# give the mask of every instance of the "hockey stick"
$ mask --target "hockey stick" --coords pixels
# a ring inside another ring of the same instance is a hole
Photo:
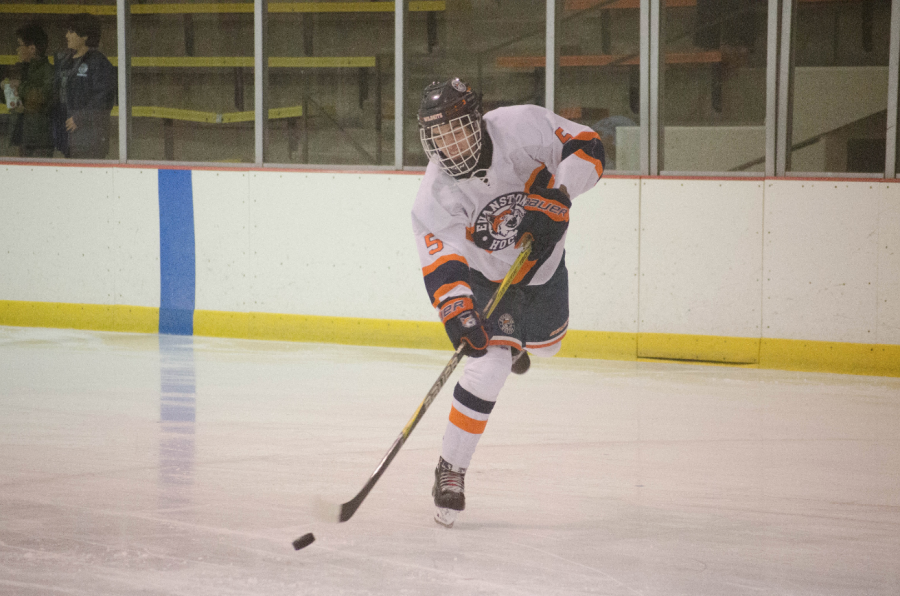
[[[336,517],[338,523],[348,521],[354,514],[397,454],[459,363],[462,358],[463,343],[456,350],[450,360],[441,373],[414,414],[383,458],[359,493],[349,501],[340,505]],[[526,235],[522,251],[483,310],[482,319],[487,320],[492,314],[514,279],[518,274],[531,252],[531,237]],[[334,511],[323,512],[331,521],[335,519]]]

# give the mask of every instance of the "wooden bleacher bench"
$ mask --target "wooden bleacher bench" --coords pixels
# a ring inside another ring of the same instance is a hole
[[[686,66],[709,65],[713,66],[711,80],[711,99],[714,110],[719,110],[722,86],[722,73],[723,55],[721,51],[713,50],[711,51],[683,52],[673,52],[666,54],[665,63],[672,66]],[[568,55],[559,57],[559,68],[586,67],[623,67],[635,70],[641,65],[639,55],[629,54],[600,54],[596,55]],[[542,56],[502,56],[496,58],[496,67],[503,68],[525,70],[538,74],[546,65],[546,58]],[[631,92],[632,110],[638,112],[636,96]]]
[[[132,106],[132,116],[136,118],[152,118],[210,124],[225,124],[254,121],[255,116],[254,111],[249,111],[218,113],[156,106]],[[291,106],[282,108],[273,108],[268,110],[268,120],[298,118],[303,116],[302,106]],[[10,113],[5,104],[0,103],[0,116]],[[110,117],[118,117],[119,113],[118,106],[113,106]]]
[[[236,97],[243,97],[244,76],[239,76],[241,69],[254,67],[254,57],[204,57],[189,56],[185,57],[131,57],[132,68],[190,69],[197,68],[222,68],[235,70],[235,79]],[[349,57],[268,57],[269,68],[318,68],[359,69],[376,68],[378,63],[376,56],[353,56]],[[224,123],[253,120],[253,111],[240,111],[228,114],[221,114],[164,108],[140,107],[133,107],[133,117],[152,117],[175,120],[211,123],[215,122]],[[301,117],[303,112],[295,113],[291,107],[286,113],[283,109],[269,110],[269,119]],[[16,55],[0,55],[0,66],[15,64],[18,59]],[[114,66],[118,66],[118,59],[114,56],[107,57]],[[360,103],[364,98],[364,88],[360,85]],[[168,116],[161,115],[160,109],[168,110]],[[49,62],[54,63],[52,55]]]
[[[558,110],[558,114],[562,117],[574,121],[580,121],[585,123],[598,121],[609,116],[609,111],[607,108],[585,107],[568,107]]]
[[[251,57],[132,57],[132,68],[252,68],[255,60]],[[269,57],[268,66],[272,68],[372,68],[376,66],[376,56],[355,56],[353,57]],[[0,55],[0,65],[14,65],[18,59],[15,55]],[[115,67],[119,64],[116,56],[107,57]],[[55,62],[51,55],[50,62]]]
[[[185,37],[186,55],[193,56],[194,39],[192,14],[253,14],[254,2],[190,3],[170,3],[132,4],[130,10],[132,15],[182,15],[185,21]],[[368,2],[269,2],[266,8],[270,14],[284,14],[363,13],[392,13],[395,9],[395,2],[384,1]],[[116,15],[116,6],[91,4],[34,4],[12,3],[0,5],[0,13],[23,14],[71,14],[85,12],[97,15],[112,16]],[[446,0],[415,0],[408,3],[409,12],[426,14],[426,42],[430,51],[437,42],[437,23],[435,14],[446,10]],[[313,55],[311,33],[306,33],[304,41],[304,54]],[[316,67],[321,65],[312,64],[308,67]]]
[[[606,10],[623,9],[640,9],[640,0],[566,0],[564,7],[568,11],[582,11],[602,5],[602,9]],[[676,8],[696,6],[698,0],[665,0],[665,6],[668,8]],[[798,0],[799,2],[804,3],[841,2],[860,2],[864,0]]]
[[[394,12],[394,2],[380,1],[378,2],[315,2],[311,3],[289,2],[272,2],[268,4],[270,13],[349,13],[372,12]],[[131,6],[131,14],[186,14],[209,13],[219,14],[236,13],[254,13],[254,6],[252,2],[238,3],[181,3],[135,4]],[[72,14],[86,12],[98,15],[116,15],[116,5],[80,4],[17,4],[0,4],[0,13],[25,14]],[[446,10],[446,1],[410,1],[409,12],[440,12]]]
[[[639,56],[633,55],[576,55],[574,56],[560,56],[559,61],[560,67],[592,67],[613,65],[620,66],[639,66]],[[722,51],[704,51],[700,52],[670,53],[666,55],[666,64],[713,64],[722,62]],[[496,66],[504,68],[519,68],[524,69],[543,68],[547,64],[544,56],[508,56],[496,58]]]
[[[568,11],[580,11],[589,9],[601,4],[603,4],[602,8],[611,10],[616,9],[640,9],[640,0],[602,0],[566,0],[564,7]],[[696,5],[696,0],[665,0],[666,7],[677,7],[692,6]]]

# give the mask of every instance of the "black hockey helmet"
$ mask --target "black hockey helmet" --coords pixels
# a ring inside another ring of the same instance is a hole
[[[418,113],[419,132],[423,148],[429,159],[434,161],[448,174],[458,179],[470,176],[478,162],[482,147],[482,117],[481,96],[469,85],[458,78],[454,78],[444,82],[433,82],[425,88]]]

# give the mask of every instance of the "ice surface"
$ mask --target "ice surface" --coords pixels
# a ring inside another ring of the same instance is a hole
[[[21,596],[56,594],[103,596],[158,595],[575,595],[900,595],[900,379],[799,373],[668,363],[535,359],[528,375],[509,378],[467,476],[467,508],[450,531],[434,524],[430,489],[449,407],[451,380],[359,511],[347,524],[324,524],[313,515],[317,496],[339,504],[356,494],[408,420],[451,355],[447,352],[0,327],[0,593]],[[311,531],[316,542],[296,553],[290,542]]]

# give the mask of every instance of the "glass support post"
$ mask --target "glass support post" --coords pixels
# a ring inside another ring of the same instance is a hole
[[[406,7],[406,0],[397,0],[394,7],[394,157],[394,168],[400,171],[404,165],[404,143],[403,114],[405,82],[404,77],[404,19]]]
[[[649,121],[649,175],[657,176],[664,169],[663,158],[663,129],[660,123],[660,102],[663,86],[663,66],[662,62],[665,50],[661,37],[662,28],[661,24],[663,12],[662,0],[649,0],[649,54],[648,58],[649,74],[648,86],[649,90],[649,112],[646,119],[641,113],[641,122]]]
[[[555,78],[557,66],[556,21],[556,0],[546,0],[546,15],[545,80],[545,107],[551,111],[555,111]]]
[[[254,0],[254,145],[255,165],[262,167],[264,160],[267,120],[267,114],[265,108],[265,95],[264,91],[267,78],[267,71],[264,53],[264,37],[266,28],[267,12],[267,0]]]
[[[889,57],[888,89],[887,108],[885,178],[896,178],[897,172],[897,131],[898,109],[898,92],[900,92],[900,0],[893,0],[891,10],[890,44]]]
[[[640,132],[640,174],[644,176],[650,175],[650,120],[648,116],[650,109],[650,29],[650,8],[651,0],[640,0],[640,53],[639,76]]]
[[[794,4],[797,0],[782,0],[778,81],[777,92],[778,91],[776,125],[776,147],[775,176],[785,176],[790,167],[791,154],[792,100],[793,72],[792,43]]]
[[[116,4],[117,36],[117,46],[118,104],[119,108],[118,119],[119,154],[119,163],[126,163],[128,159],[128,144],[130,140],[131,107],[130,94],[130,54],[128,50],[130,15],[130,2],[126,0],[117,0]]]
[[[776,173],[777,136],[779,78],[778,75],[780,35],[779,20],[779,5],[782,0],[768,0],[767,47],[766,76],[766,121],[765,162],[765,177],[773,177]]]

